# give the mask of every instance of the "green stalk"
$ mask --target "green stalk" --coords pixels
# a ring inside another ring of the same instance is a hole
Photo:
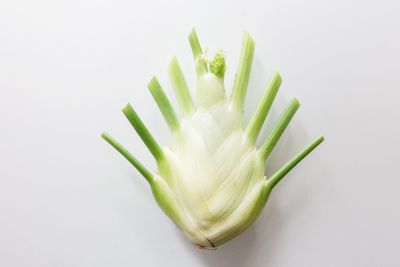
[[[155,76],[154,75],[148,85],[148,89],[149,89],[161,112],[165,119],[168,125],[173,132],[179,128],[179,121],[173,108],[164,91]]]
[[[242,111],[249,80],[251,68],[254,52],[254,48],[255,44],[252,38],[249,34],[245,32],[243,38],[240,57],[239,65],[237,70],[235,79],[233,87],[233,92],[232,97],[234,105],[238,108],[238,110]]]
[[[101,135],[101,137],[105,140],[111,145],[124,157],[138,170],[147,181],[151,184],[152,182],[153,177],[149,170],[148,170],[125,148],[113,138],[108,134],[104,131]]]
[[[266,160],[278,141],[291,120],[296,112],[300,105],[300,104],[297,99],[293,98],[287,106],[286,108],[275,125],[271,132],[267,137],[260,149],[260,154],[263,160]]]
[[[129,102],[122,110],[125,115],[140,137],[144,143],[148,148],[156,160],[159,161],[162,157],[162,150],[154,138],[143,123]]]
[[[174,57],[171,61],[168,67],[169,76],[179,105],[184,114],[189,115],[194,112],[195,108],[186,82],[176,57]]]
[[[267,180],[268,186],[272,189],[286,174],[290,171],[300,162],[312,151],[321,143],[324,141],[324,138],[325,137],[321,136],[318,138],[309,145],[299,153],[295,156],[280,169],[269,179]]]
[[[194,27],[188,37],[192,51],[196,66],[196,70],[198,75],[205,74],[208,70],[207,64],[206,60],[201,57],[203,57],[203,53],[197,34]]]
[[[273,76],[271,81],[267,87],[264,94],[255,111],[247,127],[246,131],[249,141],[253,144],[255,144],[257,137],[266,118],[275,98],[282,80],[279,73],[275,72]]]

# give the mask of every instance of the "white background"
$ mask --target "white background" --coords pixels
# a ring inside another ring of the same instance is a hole
[[[313,1],[309,0],[233,1],[106,1],[2,0],[0,6],[0,266],[225,266],[229,267],[248,266],[399,266],[400,226],[400,165],[399,160],[400,138],[400,6],[397,1]],[[264,211],[255,224],[244,234],[214,251],[204,251],[194,248],[158,208],[144,179],[98,135],[105,129],[115,136],[153,171],[155,166],[153,159],[120,111],[127,102],[131,102],[160,143],[168,144],[169,134],[166,126],[145,85],[155,73],[174,102],[166,72],[166,65],[173,55],[178,55],[190,85],[194,80],[194,70],[187,36],[194,25],[202,43],[211,52],[222,47],[228,57],[227,88],[231,86],[238,58],[243,30],[247,30],[256,40],[255,58],[246,103],[246,119],[252,113],[272,72],[277,69],[283,75],[283,82],[267,126],[272,124],[292,96],[298,97],[302,106],[273,153],[267,173],[271,173],[316,136],[324,134],[327,140],[283,180],[274,191]]]

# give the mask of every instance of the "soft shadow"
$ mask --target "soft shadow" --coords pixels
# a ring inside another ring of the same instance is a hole
[[[247,261],[248,263],[252,255],[257,249],[255,246],[256,232],[253,226],[241,235],[227,243],[219,247],[215,250],[205,250],[194,248],[190,248],[190,253],[191,253],[205,263],[205,266],[226,267],[231,267],[248,266]]]
[[[284,231],[287,223],[294,220],[302,211],[302,207],[306,205],[308,198],[307,192],[302,192],[298,191],[296,194],[291,196],[290,210],[282,210],[278,208],[279,197],[273,197],[268,202],[263,212],[254,225],[253,225],[246,231],[239,236],[214,250],[203,250],[192,247],[188,247],[188,253],[190,253],[204,263],[204,266],[213,267],[240,267],[245,266],[247,267],[254,266],[255,259],[259,258],[258,263],[262,258],[263,266],[271,266],[276,260],[277,255],[282,255],[282,251],[278,251],[283,247],[278,245],[280,240],[282,231]],[[187,240],[182,240],[187,243]]]
[[[126,171],[125,178],[128,182],[132,184],[132,187],[139,189],[136,193],[140,194],[141,197],[149,197],[149,193],[148,195],[149,189],[149,185],[146,181],[144,177],[142,176],[135,170],[132,171],[132,169],[129,165],[130,168],[126,168],[125,173]]]

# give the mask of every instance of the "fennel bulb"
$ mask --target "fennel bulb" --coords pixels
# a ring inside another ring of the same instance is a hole
[[[233,238],[249,227],[256,219],[264,207],[269,195],[276,184],[298,163],[323,141],[323,136],[319,137],[268,179],[265,175],[266,160],[300,105],[296,98],[291,101],[261,146],[256,148],[256,139],[266,118],[281,83],[281,78],[278,72],[274,74],[248,125],[243,127],[243,105],[249,79],[254,50],[254,40],[245,32],[243,39],[240,60],[231,96],[226,95],[224,86],[225,60],[221,53],[217,53],[211,61],[203,54],[195,29],[188,35],[195,62],[197,78],[196,97],[194,102],[177,60],[173,58],[168,68],[170,78],[182,115],[178,117],[159,83],[154,76],[151,80],[148,87],[172,133],[172,144],[168,147],[161,147],[152,136],[130,104],[123,108],[124,113],[157,162],[158,172],[152,173],[146,168],[130,153],[107,133],[103,133],[102,137],[123,155],[144,177],[149,183],[155,199],[165,213],[186,235],[199,248],[214,248]]]

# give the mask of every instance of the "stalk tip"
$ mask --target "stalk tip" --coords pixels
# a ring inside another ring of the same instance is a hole
[[[161,87],[156,76],[153,75],[149,82],[148,81],[147,87],[150,91],[155,90],[157,89],[155,88],[159,88]]]
[[[105,131],[103,131],[100,136],[101,136],[101,138],[105,139],[109,136],[108,135]]]
[[[279,72],[275,71],[273,74],[273,80],[280,84],[282,83],[282,78]]]
[[[321,136],[318,137],[315,141],[315,143],[319,144],[323,142],[325,139],[325,137],[321,135]]]
[[[291,99],[291,103],[295,109],[298,109],[300,107],[300,103],[298,99],[294,97],[294,98]]]
[[[131,110],[132,109],[133,109],[131,104],[128,102],[122,109],[123,113],[127,114],[125,113]]]

